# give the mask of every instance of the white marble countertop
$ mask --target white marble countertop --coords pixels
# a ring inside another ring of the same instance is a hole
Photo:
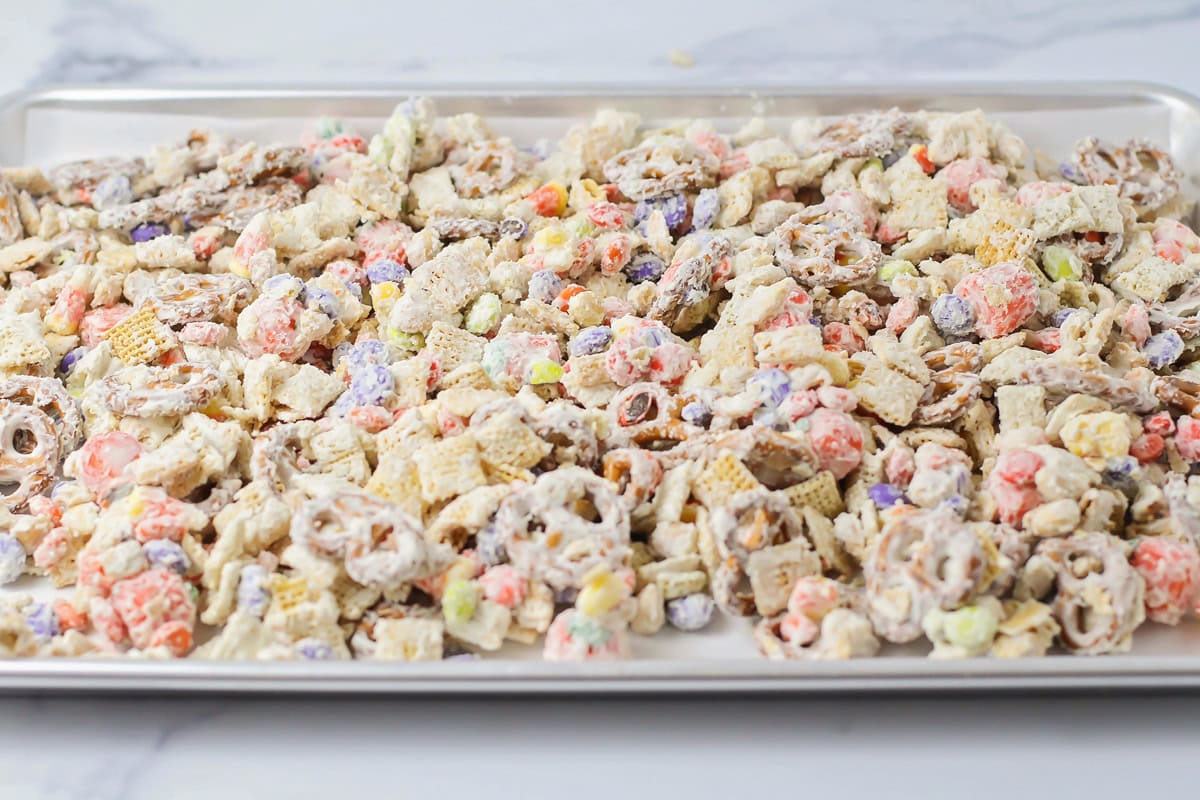
[[[905,796],[902,785],[920,786],[921,797],[1012,797],[1030,789],[1043,796],[1100,797],[1192,784],[1200,697],[792,700],[558,701],[170,699],[0,698],[0,798],[109,799],[255,797],[460,796],[470,790],[494,797],[724,796],[835,792],[840,796]],[[442,0],[421,5],[371,0],[352,4],[210,0],[204,3],[152,3],[145,0],[0,0],[0,92],[60,82],[208,83],[605,82],[699,85],[934,80],[1133,80],[1163,82],[1200,94],[1200,74],[1191,65],[1200,31],[1200,4],[1191,2],[895,2],[782,3],[763,0],[677,3]],[[690,69],[672,63],[672,49],[695,58]]]

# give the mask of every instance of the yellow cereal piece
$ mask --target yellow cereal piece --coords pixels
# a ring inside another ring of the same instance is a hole
[[[170,329],[159,321],[152,306],[148,305],[142,307],[110,329],[104,336],[115,355],[128,365],[146,364],[154,362],[165,353],[174,348],[177,342]]]
[[[1116,412],[1107,411],[1084,414],[1069,421],[1061,430],[1060,436],[1066,449],[1074,455],[1087,459],[1096,459],[1105,461],[1128,454],[1131,441],[1131,436],[1125,416]]]
[[[584,579],[584,584],[577,597],[576,606],[581,613],[594,617],[600,616],[612,610],[627,596],[629,590],[622,580],[612,573],[607,567],[601,566],[589,573]]]
[[[549,225],[536,233],[533,240],[534,249],[538,252],[564,246],[570,241],[570,234],[560,225]]]
[[[509,483],[516,481],[532,483],[536,477],[530,470],[506,464],[487,464],[486,471],[489,478],[493,483]]]
[[[832,518],[844,511],[844,502],[835,477],[832,472],[826,470],[819,473],[811,479],[787,488],[783,491],[791,504],[798,510],[807,507],[813,508],[825,517]]]
[[[735,494],[745,491],[761,488],[761,484],[744,464],[734,454],[726,452],[711,462],[700,474],[693,485],[693,493],[708,509],[714,509],[724,504]]]

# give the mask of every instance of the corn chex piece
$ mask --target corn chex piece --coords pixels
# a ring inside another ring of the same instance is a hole
[[[478,363],[482,360],[485,339],[440,321],[434,323],[426,336],[425,343],[427,350],[438,358],[443,374],[449,374],[462,365],[469,363]]]
[[[888,423],[896,425],[908,425],[924,393],[923,385],[887,367],[873,357],[858,358],[864,354],[858,354],[851,362],[861,367],[862,371],[849,387],[858,395],[859,406]]]
[[[487,475],[493,483],[509,483],[516,481],[532,483],[536,477],[530,470],[505,464],[488,464],[486,468]]]
[[[832,518],[838,515],[845,509],[841,493],[833,473],[827,470],[820,472],[812,478],[783,490],[790,503],[798,510],[810,506],[825,517]]]
[[[975,248],[975,257],[986,268],[1007,261],[1021,261],[1030,253],[1038,240],[1031,230],[1024,228],[1017,228],[999,219],[984,236],[983,242]]]
[[[406,512],[418,520],[422,518],[425,506],[422,496],[418,470],[416,465],[410,458],[394,456],[381,459],[377,467],[365,487],[368,492],[399,506]]]
[[[380,619],[375,624],[373,637],[376,643],[373,658],[383,660],[420,661],[437,661],[442,659],[444,642],[444,625],[441,620],[404,618],[402,619]]]
[[[693,493],[708,509],[714,509],[724,504],[734,495],[741,492],[761,488],[761,484],[749,469],[733,454],[727,452],[722,454],[708,465],[697,478],[693,486]]]
[[[551,452],[553,446],[539,437],[513,414],[505,413],[491,417],[480,428],[472,430],[477,442],[483,462],[488,466],[504,466],[526,469],[535,465]]]
[[[479,362],[467,362],[445,372],[439,384],[441,389],[458,389],[493,390],[494,386],[490,378]]]
[[[453,498],[487,482],[475,439],[469,432],[424,446],[414,454],[413,459],[418,469],[422,499],[431,504]]]
[[[308,583],[302,578],[290,578],[277,575],[272,577],[270,586],[273,600],[285,613],[291,611],[307,600],[309,591]]]
[[[147,364],[153,362],[176,346],[177,342],[169,327],[160,322],[157,317],[153,306],[145,305],[108,330],[104,337],[117,357],[128,365]]]
[[[798,578],[810,575],[820,575],[822,561],[803,538],[781,545],[768,547],[751,553],[745,569],[754,594],[756,609],[760,615],[769,616],[781,611],[787,606],[788,598]]]

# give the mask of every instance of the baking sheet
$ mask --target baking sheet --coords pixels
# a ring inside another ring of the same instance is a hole
[[[1121,141],[1139,135],[1167,147],[1187,175],[1191,193],[1200,194],[1200,107],[1193,99],[1159,87],[1124,85],[1042,86],[1019,87],[862,87],[760,94],[750,91],[718,94],[604,90],[543,93],[520,89],[481,90],[428,87],[365,90],[62,88],[0,98],[0,164],[49,165],[82,157],[144,154],[152,145],[182,139],[189,129],[208,127],[246,139],[294,141],[318,115],[338,116],[367,135],[378,130],[396,103],[414,94],[434,95],[441,115],[474,111],[520,144],[561,137],[569,125],[606,106],[637,110],[651,123],[687,117],[709,118],[722,130],[734,130],[751,116],[763,116],[783,130],[798,115],[843,113],[897,105],[906,109],[968,110],[977,107],[1009,125],[1033,147],[1062,158],[1084,134]],[[697,635],[666,629],[655,637],[633,637],[634,660],[621,663],[545,664],[537,649],[513,644],[483,660],[430,663],[226,663],[206,661],[0,660],[0,691],[47,690],[349,692],[529,692],[830,691],[1200,687],[1200,621],[1173,628],[1149,624],[1138,630],[1132,654],[1094,658],[1054,655],[1042,659],[935,661],[925,658],[929,645],[888,646],[880,658],[850,662],[768,662],[757,655],[751,636],[752,623],[718,616],[713,625]],[[43,595],[51,591],[45,582],[27,577],[8,590]]]

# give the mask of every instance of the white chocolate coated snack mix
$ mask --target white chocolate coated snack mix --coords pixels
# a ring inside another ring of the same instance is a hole
[[[755,646],[769,659],[840,659],[875,655],[884,644],[928,640],[934,658],[1125,652],[1145,620],[1174,624],[1197,613],[1200,589],[1200,359],[1200,245],[1172,158],[1149,143],[1085,140],[1059,165],[980,113],[881,112],[796,121],[785,131],[757,119],[730,136],[699,120],[652,128],[633,114],[604,109],[554,143],[514,144],[473,113],[439,119],[430,100],[411,100],[370,139],[325,119],[297,145],[263,145],[199,131],[142,157],[0,169],[0,656],[436,660],[528,646],[550,660],[625,659],[663,627],[699,633],[718,615],[749,618]]]

